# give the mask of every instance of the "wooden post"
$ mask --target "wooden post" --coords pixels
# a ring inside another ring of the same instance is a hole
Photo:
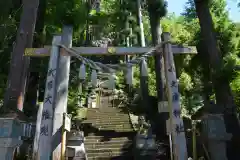
[[[194,120],[192,123],[192,139],[193,143],[192,141],[193,149],[193,160],[197,160],[198,159],[197,154],[197,139],[196,135],[197,137],[196,132],[196,123]]]
[[[61,128],[62,132],[61,147],[61,160],[64,160],[65,159],[66,145],[66,131],[64,127]],[[65,126],[65,120],[66,116],[63,116],[63,126]]]
[[[33,152],[33,156],[32,154],[33,160],[37,160],[38,154],[39,142],[41,127],[42,114],[43,110],[43,103],[41,103],[43,102],[39,103],[38,108],[37,119],[36,124],[35,135],[34,139]]]
[[[54,36],[52,44],[52,51],[51,56],[49,62],[48,74],[47,77],[45,91],[43,108],[42,115],[40,132],[39,143],[38,155],[39,155],[38,159],[41,160],[50,160],[51,154],[51,148],[52,134],[53,112],[54,104],[54,100],[56,96],[55,92],[56,88],[56,70],[58,66],[59,52],[59,47],[55,45],[53,45],[61,42],[61,36]]]
[[[175,68],[171,44],[169,43],[164,46],[164,58],[166,82],[167,86],[168,96],[169,107],[170,117],[170,129],[171,133],[170,134],[172,135],[174,160],[186,160],[188,155],[187,154],[186,142],[184,128],[183,121],[181,118],[180,97],[180,95],[178,89],[178,84],[176,76]],[[164,42],[165,41],[170,41],[170,34],[168,33],[163,33]]]
[[[56,96],[54,100],[54,108],[53,129],[52,135],[53,137],[52,145],[53,151],[52,159],[55,160],[60,160],[61,158],[61,140],[63,139],[67,139],[62,134],[61,130],[63,123],[63,114],[67,112],[67,108],[68,88],[69,79],[70,65],[70,56],[65,56],[61,55],[59,58],[58,63],[59,64],[56,72]],[[72,36],[73,28],[69,26],[65,26],[63,27],[62,40],[62,44],[63,44],[67,47],[71,47],[72,45]]]
[[[148,106],[148,92],[149,94],[148,87],[148,71],[147,64],[145,59],[143,59],[140,64],[140,82],[141,96],[142,104],[146,112],[149,113],[149,107],[150,107],[152,106]]]
[[[85,64],[81,62],[80,69],[79,67],[79,71],[78,82],[79,80],[78,85],[78,107],[82,107],[82,95],[83,87],[83,83],[86,78],[86,71]]]

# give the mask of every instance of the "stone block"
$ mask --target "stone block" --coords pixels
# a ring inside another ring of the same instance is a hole
[[[9,137],[13,138],[17,138],[21,136],[22,134],[22,126],[20,122],[18,120],[9,118],[0,118],[0,137],[3,138],[9,138]]]
[[[206,116],[204,116],[203,123],[203,130],[205,134],[207,139],[211,140],[215,140],[226,141],[231,139],[231,135],[226,132],[226,130],[224,120],[222,115],[220,114],[206,114]]]

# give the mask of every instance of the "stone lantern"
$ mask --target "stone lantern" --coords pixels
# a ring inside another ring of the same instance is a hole
[[[12,160],[16,154],[16,150],[23,142],[21,139],[22,134],[23,136],[23,128],[18,114],[14,112],[3,115],[1,115],[0,122],[0,159],[3,160]]]
[[[84,144],[84,135],[83,131],[78,131],[77,130],[70,132],[68,135],[67,148],[66,153],[68,158],[72,158],[74,160],[81,160],[86,159],[86,154]]]
[[[226,141],[230,140],[231,138],[231,134],[227,133],[226,130],[224,121],[222,113],[218,111],[217,105],[213,103],[210,103],[207,107],[205,104],[205,106],[198,110],[196,114],[192,116],[192,118],[190,119],[197,120],[201,120],[201,124],[202,128],[201,135],[205,142],[206,142],[208,150],[210,154],[211,160],[227,160],[226,149]]]

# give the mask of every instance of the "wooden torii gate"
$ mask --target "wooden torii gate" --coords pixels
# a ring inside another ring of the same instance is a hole
[[[64,118],[63,118],[67,111],[68,82],[69,78],[70,62],[70,57],[67,50],[56,44],[62,44],[67,47],[72,48],[82,56],[87,55],[129,55],[142,55],[152,49],[148,47],[71,47],[72,37],[72,27],[64,26],[62,36],[55,36],[53,39],[52,46],[46,46],[43,48],[27,48],[25,51],[25,56],[38,57],[43,57],[50,56],[48,74],[46,82],[45,99],[42,116],[42,119],[40,133],[40,142],[38,160],[46,160],[50,159],[51,155],[53,160],[59,160],[65,158],[65,144],[61,144],[62,140],[64,141],[66,135],[61,136],[61,128],[64,123]],[[183,122],[180,116],[181,112],[180,105],[180,96],[178,90],[178,84],[175,69],[173,55],[180,54],[196,54],[196,47],[186,47],[179,45],[171,45],[170,40],[170,33],[163,33],[164,40],[166,43],[161,47],[157,48],[157,54],[163,54],[164,60],[165,75],[167,80],[168,99],[170,116],[170,134],[172,138],[174,160],[187,160],[187,150]],[[46,147],[43,143],[49,143],[52,142],[52,147]],[[50,149],[53,148],[53,155]]]

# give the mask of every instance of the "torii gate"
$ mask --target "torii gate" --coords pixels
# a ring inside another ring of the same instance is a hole
[[[38,160],[49,160],[52,155],[52,159],[55,160],[63,159],[65,156],[65,143],[62,144],[61,137],[64,143],[65,135],[61,136],[61,128],[64,124],[63,116],[67,111],[68,84],[70,67],[70,57],[73,55],[69,53],[69,49],[72,49],[82,56],[87,55],[101,55],[105,56],[110,55],[142,55],[152,49],[148,47],[71,47],[72,35],[72,27],[64,26],[62,36],[55,36],[53,39],[52,46],[46,46],[43,48],[27,48],[25,51],[25,56],[38,57],[43,57],[50,56],[48,75],[46,82],[45,99],[43,110],[41,125],[41,132],[38,153]],[[196,54],[196,47],[187,47],[176,45],[171,45],[170,40],[170,33],[163,33],[164,41],[162,45],[156,48],[157,54],[163,54],[167,89],[168,93],[168,98],[170,117],[170,134],[172,138],[174,160],[187,160],[187,150],[183,122],[180,116],[181,112],[180,105],[180,96],[178,90],[178,84],[176,76],[173,55],[178,54]],[[62,48],[59,44],[66,46]],[[49,142],[52,142],[52,147],[50,146]],[[50,149],[53,148],[53,155]]]

